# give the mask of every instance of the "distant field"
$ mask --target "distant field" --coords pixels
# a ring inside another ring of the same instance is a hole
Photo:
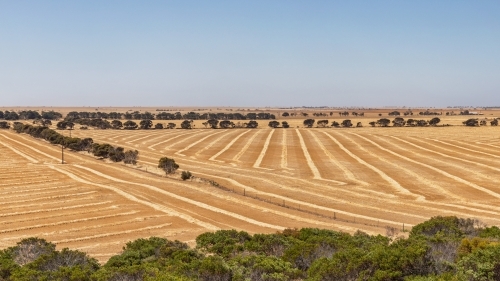
[[[386,225],[402,230],[437,215],[453,215],[477,218],[490,225],[500,225],[500,176],[500,130],[495,127],[365,128],[347,129],[312,129],[152,130],[123,131],[105,130],[73,130],[73,136],[91,137],[97,142],[104,142],[140,150],[140,160],[136,169],[97,160],[85,154],[65,152],[66,165],[60,165],[60,148],[32,138],[5,130],[0,130],[0,152],[3,159],[0,164],[0,192],[2,196],[0,246],[6,248],[24,237],[39,236],[55,242],[60,246],[84,250],[103,261],[119,252],[126,241],[155,235],[189,242],[202,232],[235,228],[253,233],[260,232],[269,233],[289,227],[317,227],[353,232],[359,229],[372,234],[386,234]],[[163,177],[156,167],[158,159],[163,156],[174,157],[183,170],[189,170],[197,177],[212,180],[225,188],[217,188],[199,179],[185,182]]]

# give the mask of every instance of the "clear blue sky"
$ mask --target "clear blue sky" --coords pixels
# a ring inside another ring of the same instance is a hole
[[[187,1],[44,1],[0,0],[0,106],[26,105],[83,106],[190,106],[387,106],[500,105],[500,1],[295,1],[286,0],[276,1]]]

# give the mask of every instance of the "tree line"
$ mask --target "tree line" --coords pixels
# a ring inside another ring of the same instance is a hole
[[[500,229],[496,226],[486,227],[477,220],[438,216],[413,227],[406,237],[395,238],[393,228],[387,227],[387,236],[378,235],[374,236],[358,231],[352,235],[336,231],[313,228],[287,229],[271,234],[249,234],[243,231],[225,230],[203,233],[196,238],[196,246],[192,249],[185,243],[158,237],[142,238],[126,243],[121,253],[112,257],[103,265],[83,252],[66,248],[57,250],[54,244],[39,238],[24,238],[14,246],[0,251],[0,279],[5,280],[71,280],[88,281],[121,280],[234,281],[274,281],[297,280],[324,281],[337,280],[438,281],[483,281],[500,279]]]
[[[13,111],[0,111],[0,119],[16,121],[14,120],[32,120],[36,119],[41,120],[41,119],[50,120],[57,120],[61,118],[62,118],[62,114],[58,112],[52,111],[42,111],[41,114],[36,111],[29,110],[25,111],[21,111],[17,112]]]
[[[59,121],[56,125],[57,129],[74,129],[76,124],[81,125],[80,129],[88,129],[88,126],[98,129],[112,129],[121,130],[119,129],[129,130],[144,129],[142,130],[155,129],[174,129],[178,126],[174,123],[170,122],[166,124],[159,123],[153,124],[153,121],[149,119],[143,119],[138,123],[134,121],[130,120],[123,122],[120,120],[112,120],[111,122],[107,120],[98,118],[96,119],[88,119],[77,119],[73,121],[65,121],[67,120]],[[235,128],[258,128],[258,122],[254,120],[242,123],[240,122],[235,123],[228,120],[224,120],[220,121],[215,119],[211,119],[201,123],[207,128],[211,128],[215,129],[220,128],[224,129]],[[180,129],[194,129],[193,120],[184,120],[180,125]]]
[[[18,122],[13,125],[13,130],[18,133],[24,133],[36,138],[44,139],[52,144],[59,145],[74,151],[86,151],[92,154],[96,157],[107,158],[114,162],[120,162],[122,161],[127,164],[136,164],[137,162],[139,152],[136,150],[130,150],[126,151],[123,147],[114,146],[106,143],[103,144],[95,143],[92,138],[82,138],[64,136],[56,131],[44,126],[35,126]]]
[[[125,113],[113,112],[109,113],[103,112],[80,112],[72,111],[74,112],[69,112],[65,118],[65,121],[75,122],[79,119],[114,119],[121,120],[119,119],[136,120],[209,120],[257,120],[276,119],[275,115],[270,113],[248,113],[244,114],[240,113],[202,113],[190,112],[183,114],[179,112],[172,113],[168,112],[153,113],[147,112],[142,113],[138,111]]]

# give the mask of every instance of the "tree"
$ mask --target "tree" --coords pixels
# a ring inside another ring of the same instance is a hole
[[[350,121],[352,120],[347,119],[345,120],[343,120],[341,124],[342,126],[343,127],[348,128],[353,126],[352,122]]]
[[[58,120],[58,119],[62,118],[62,114],[58,112],[52,111],[42,111],[41,116],[42,119],[54,120]]]
[[[4,112],[2,111],[0,111],[0,119],[4,119]]]
[[[383,118],[381,119],[380,119],[376,122],[379,126],[383,127],[387,127],[391,122],[389,119]]]
[[[192,122],[194,121],[190,120],[184,120],[181,124],[181,128],[184,129],[192,129]]]
[[[219,126],[224,129],[233,128],[235,127],[235,125],[232,121],[226,120],[222,120],[224,121],[220,121]]]
[[[175,129],[176,125],[175,123],[168,123],[166,128],[169,129]]]
[[[125,159],[125,155],[124,148],[120,147],[113,147],[113,149],[110,153],[109,155],[109,159],[114,162],[120,162],[124,160]]]
[[[281,115],[284,117],[288,117],[290,114],[287,112],[285,112]]]
[[[4,119],[7,120],[18,120],[20,119],[19,115],[15,112],[14,111],[8,112],[10,111],[5,111],[4,115]]]
[[[405,118],[397,117],[392,121],[394,127],[404,127],[406,123],[404,119]]]
[[[336,121],[333,121],[331,126],[334,127],[339,127],[340,125],[341,124]]]
[[[394,112],[389,112],[388,115],[391,116],[400,116],[400,112],[396,111],[392,111]]]
[[[357,122],[356,128],[357,127],[363,127],[363,126],[361,122]]]
[[[142,129],[150,129],[153,125],[153,124],[152,120],[148,119],[143,119],[145,120],[141,120],[139,125],[140,125],[141,130]]]
[[[408,126],[413,126],[411,127],[417,126],[417,124],[418,120],[410,118],[411,119],[408,119],[406,123]]]
[[[436,126],[441,121],[440,118],[436,117],[432,118],[429,122],[429,125],[434,126]]]
[[[170,174],[175,173],[175,172],[179,167],[179,165],[175,163],[175,160],[167,157],[164,157],[159,160],[158,168],[161,168],[166,174]]]
[[[216,129],[219,122],[218,120],[214,119],[209,119],[211,120],[207,120],[207,124],[213,129]]]
[[[135,121],[129,120],[123,123],[124,129],[129,130],[134,130],[138,128],[138,127],[137,123],[133,122]]]
[[[158,129],[163,129],[164,128],[162,123],[158,123],[154,125],[156,126],[153,128]]]
[[[120,147],[115,147],[109,144],[103,144],[96,143],[92,144],[92,154],[97,157],[108,158],[114,162],[118,162],[123,161],[125,157],[124,148]]]
[[[130,164],[135,165],[137,162],[139,152],[136,150],[129,150],[124,153],[124,158],[123,160],[125,164]]]
[[[268,126],[272,128],[276,128],[279,127],[280,123],[277,121],[270,121],[268,125]]]
[[[65,121],[61,121],[56,124],[56,127],[61,130],[70,129],[70,130],[73,129],[74,125],[74,123],[73,122]]]
[[[43,119],[39,118],[41,119],[35,119],[33,122],[33,124],[35,124],[39,125],[43,127],[47,127],[51,125],[52,125],[52,124],[51,120],[47,119]]]
[[[192,174],[188,171],[183,171],[181,174],[181,179],[184,181],[192,178]]]
[[[373,127],[375,127],[376,124],[378,124],[374,121],[370,121],[372,122],[369,122],[369,125]]]
[[[121,129],[123,127],[123,123],[121,121],[117,120],[113,120],[111,123],[112,128],[115,129]]]
[[[246,127],[249,128],[256,128],[258,127],[258,123],[254,120],[249,121],[247,124],[246,122]]]
[[[466,126],[479,126],[479,123],[478,119],[469,119],[463,122],[462,123]]]
[[[281,122],[283,128],[289,128],[290,127],[288,123],[289,122],[283,121],[282,120],[282,124]]]
[[[498,126],[498,119],[495,119],[490,122],[491,126]]]
[[[303,121],[303,125],[308,128],[310,128],[314,125],[315,121],[314,119],[307,119]]]
[[[327,120],[321,120],[317,121],[317,126],[320,127],[326,127],[328,125],[329,121]]]
[[[12,253],[14,261],[19,265],[24,265],[30,263],[34,261],[39,257],[43,255],[48,255],[55,251],[56,245],[52,243],[48,242],[44,239],[38,238],[27,238],[18,242],[16,246],[9,249]]]
[[[0,129],[9,129],[10,127],[10,123],[5,121],[0,121]]]

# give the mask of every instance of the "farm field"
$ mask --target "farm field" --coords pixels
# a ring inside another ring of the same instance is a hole
[[[500,164],[500,130],[494,127],[453,127],[400,128],[307,129],[299,128],[280,129],[182,130],[73,130],[73,136],[93,138],[95,142],[111,144],[141,151],[137,167],[97,160],[84,153],[65,152],[65,165],[60,164],[61,148],[39,140],[7,130],[0,130],[0,190],[3,200],[1,215],[0,248],[11,246],[24,237],[38,236],[57,243],[58,247],[68,247],[85,251],[102,261],[118,253],[126,242],[142,237],[157,236],[189,242],[201,233],[221,229],[235,229],[255,233],[271,233],[285,228],[318,227],[353,233],[359,229],[370,234],[386,234],[386,226],[403,230],[437,215],[452,215],[476,218],[489,225],[500,225]],[[160,157],[173,157],[183,170],[190,170],[197,179],[190,181],[179,181],[178,176],[166,178],[156,166]],[[219,188],[198,178],[214,181],[223,187]]]

